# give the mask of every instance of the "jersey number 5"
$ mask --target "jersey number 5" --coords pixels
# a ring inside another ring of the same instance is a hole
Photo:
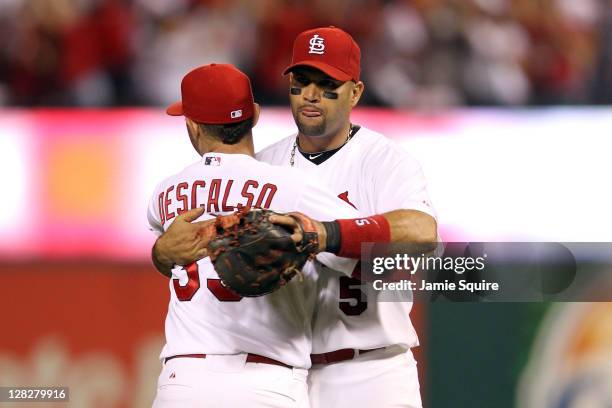
[[[339,307],[345,315],[352,316],[361,315],[367,308],[367,303],[365,300],[365,294],[360,290],[361,280],[357,278],[345,276],[341,276],[339,279],[339,299],[340,297]]]
[[[183,269],[187,272],[188,280],[187,285],[181,286],[178,279],[174,278],[172,279],[173,285],[177,298],[181,301],[190,301],[198,290],[200,289],[200,282],[198,264],[195,262],[183,267]],[[207,287],[214,296],[220,301],[240,301],[242,297],[236,294],[224,286],[223,285],[220,279],[207,278]]]

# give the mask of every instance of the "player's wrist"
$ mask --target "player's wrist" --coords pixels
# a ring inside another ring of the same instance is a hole
[[[376,215],[365,218],[349,219],[342,219],[336,220],[339,230],[339,249],[336,254],[342,257],[357,259],[361,258],[361,244],[365,242],[377,242],[381,243],[390,242],[391,238],[389,221],[382,215]]]
[[[323,241],[323,247],[322,251],[329,252],[335,254],[339,252],[341,244],[341,240],[340,227],[337,221],[333,221],[329,222],[321,222],[324,232],[324,239],[319,238],[320,242]]]
[[[156,264],[165,268],[166,269],[171,269],[175,264],[172,258],[167,255],[167,250],[163,236],[160,236],[156,241],[152,249],[152,257]]]
[[[317,237],[316,239],[318,244],[317,253],[321,252],[325,252],[327,251],[326,246],[327,248],[327,235],[326,230],[324,226],[324,223],[319,221],[313,220],[313,223],[316,231]]]

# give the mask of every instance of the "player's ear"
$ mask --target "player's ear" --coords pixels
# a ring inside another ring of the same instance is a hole
[[[254,108],[253,123],[253,127],[256,125],[259,119],[261,109],[259,104],[258,103],[254,103]]]
[[[196,135],[199,129],[197,123],[187,117],[185,117],[186,125],[190,133],[191,134]]]
[[[198,153],[198,154],[202,155],[200,148],[200,126],[195,122],[189,118],[185,117],[186,125],[191,143],[194,148]]]
[[[185,124],[187,124],[187,127],[193,131],[195,129],[196,123],[192,120],[185,116]]]
[[[355,83],[352,89],[350,102],[351,104],[351,108],[354,108],[358,103],[362,95],[365,88],[364,82],[360,81],[356,83]]]

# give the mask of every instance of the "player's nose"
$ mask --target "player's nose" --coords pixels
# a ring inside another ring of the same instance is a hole
[[[320,101],[322,93],[322,91],[315,83],[311,83],[302,89],[302,95],[304,99],[312,103],[312,102],[316,102]]]

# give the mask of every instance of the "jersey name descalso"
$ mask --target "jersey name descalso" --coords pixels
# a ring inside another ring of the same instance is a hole
[[[168,221],[188,210],[203,206],[207,213],[231,212],[247,207],[269,208],[277,190],[277,185],[270,183],[261,183],[255,180],[248,180],[241,186],[234,186],[234,179],[218,179],[207,180],[197,180],[190,182],[181,182],[170,186],[158,195],[159,215],[162,226]],[[230,201],[230,197],[234,197],[234,202]],[[240,195],[235,194],[240,189]]]

